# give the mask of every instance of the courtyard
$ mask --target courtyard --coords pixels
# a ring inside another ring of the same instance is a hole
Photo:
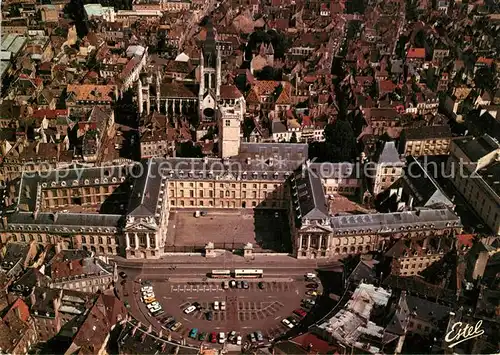
[[[205,216],[194,217],[195,210],[171,210],[165,250],[169,252],[203,252],[205,245],[209,242],[214,243],[215,249],[240,250],[248,243],[252,243],[256,252],[291,252],[291,241],[286,217],[283,211],[259,210],[228,210],[222,209],[214,210],[210,209]]]

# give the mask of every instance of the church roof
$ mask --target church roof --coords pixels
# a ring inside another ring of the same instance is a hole
[[[243,96],[236,86],[232,85],[221,85],[220,88],[220,98],[223,99],[237,99],[242,97]]]

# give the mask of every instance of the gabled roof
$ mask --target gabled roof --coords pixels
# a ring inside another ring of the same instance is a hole
[[[155,216],[159,194],[161,187],[162,174],[158,170],[157,162],[151,159],[144,161],[142,161],[140,165],[136,166],[137,171],[141,170],[142,172],[139,177],[135,179],[128,206],[128,216]]]
[[[306,164],[295,171],[292,181],[294,206],[297,210],[302,219],[321,220],[328,219],[328,209],[322,184],[320,178],[315,174],[309,171]]]
[[[391,142],[385,142],[383,148],[378,156],[377,163],[382,164],[402,164],[401,160],[394,141],[389,141]]]

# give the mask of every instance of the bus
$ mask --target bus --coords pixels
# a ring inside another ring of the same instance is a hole
[[[263,276],[263,270],[261,269],[235,269],[234,274],[235,278],[262,278]]]
[[[210,276],[213,278],[230,278],[231,274],[230,270],[212,270]]]

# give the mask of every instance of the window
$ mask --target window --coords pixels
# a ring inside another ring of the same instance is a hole
[[[230,191],[225,191],[225,193],[226,197],[230,197]]]
[[[253,188],[257,188],[257,184],[253,184]]]
[[[242,184],[242,187],[245,188],[247,187],[246,184]]]
[[[220,198],[224,198],[224,192],[222,191],[220,191]]]
[[[263,188],[266,189],[267,189],[267,184],[263,184]]]
[[[194,191],[192,190],[190,190],[190,196],[191,198],[194,197]]]
[[[199,197],[201,198],[205,197],[203,195],[203,191],[202,189],[199,193]]]
[[[182,190],[180,190],[180,197],[184,197],[184,191]]]

